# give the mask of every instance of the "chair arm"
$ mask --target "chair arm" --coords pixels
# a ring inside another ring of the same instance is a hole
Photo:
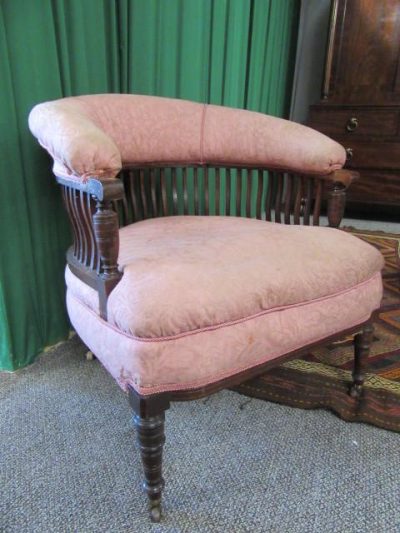
[[[321,176],[321,178],[339,187],[344,187],[346,190],[355,180],[359,179],[360,176],[358,172],[345,169],[339,169],[341,170],[336,170],[325,176]]]
[[[71,222],[74,229],[74,244],[68,252],[67,257],[68,265],[75,275],[98,291],[100,313],[103,319],[107,319],[107,298],[122,277],[121,273],[118,268],[119,238],[119,231],[118,216],[113,207],[113,202],[123,199],[124,195],[123,183],[118,179],[90,178],[85,182],[73,178],[57,177],[58,183],[64,187],[64,199]]]
[[[89,194],[97,199],[101,201],[117,201],[123,198],[124,194],[123,184],[118,178],[104,178],[100,177],[90,178],[85,181],[74,177],[69,178],[65,177],[56,176],[57,182],[61,185]]]

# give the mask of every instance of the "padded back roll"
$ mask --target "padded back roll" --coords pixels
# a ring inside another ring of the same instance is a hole
[[[137,95],[115,94],[101,94],[66,98],[40,104],[34,107],[30,114],[29,123],[31,131],[54,159],[54,171],[57,176],[73,176],[84,179],[90,176],[114,177],[123,166],[150,164],[171,165],[206,164],[228,166],[249,166],[287,170],[300,173],[325,175],[342,167],[346,157],[344,148],[333,140],[312,129],[290,121],[255,112],[168,98]]]

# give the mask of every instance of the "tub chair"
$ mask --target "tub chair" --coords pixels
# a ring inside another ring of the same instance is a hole
[[[248,379],[289,358],[297,357],[317,344],[330,342],[355,333],[355,364],[349,393],[359,402],[372,332],[371,317],[381,302],[383,257],[372,247],[338,228],[343,213],[346,190],[356,174],[342,169],[346,154],[342,146],[306,126],[254,112],[173,99],[135,95],[104,94],[65,98],[36,105],[29,117],[30,129],[54,160],[54,173],[60,186],[73,231],[73,243],[67,253],[66,281],[68,314],[75,331],[130,397],[144,471],[144,487],[148,496],[151,520],[160,521],[165,413],[171,402],[201,398]],[[329,227],[319,227],[321,206],[326,206]]]

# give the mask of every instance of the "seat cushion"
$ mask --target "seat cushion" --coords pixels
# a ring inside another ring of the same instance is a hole
[[[124,387],[129,382],[143,393],[189,387],[196,383],[206,383],[270,359],[365,321],[379,305],[382,291],[380,271],[383,265],[383,258],[377,250],[352,235],[336,229],[300,226],[289,226],[250,219],[230,217],[184,217],[180,216],[146,220],[121,229],[119,262],[123,273],[122,279],[110,296],[108,302],[108,324],[99,318],[97,293],[82,283],[67,269],[68,300],[71,318],[79,333],[84,323],[92,325],[92,333],[84,333],[84,339],[97,355],[109,345],[109,353],[100,358],[107,367],[120,356],[113,347],[119,335],[124,363],[120,360],[111,372]],[[103,338],[99,346],[91,337]],[[83,319],[76,319],[83,313],[92,317]]]

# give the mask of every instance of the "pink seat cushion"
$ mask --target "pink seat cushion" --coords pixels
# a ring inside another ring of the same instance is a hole
[[[120,232],[120,264],[124,273],[121,281],[110,295],[108,303],[108,324],[99,318],[97,293],[82,283],[67,268],[68,306],[72,322],[79,334],[123,387],[130,383],[143,394],[203,385],[263,362],[365,321],[379,305],[382,291],[380,271],[384,260],[378,251],[355,237],[336,229],[300,226],[289,226],[242,218],[226,217],[168,217],[148,220],[123,228]]]
[[[168,98],[137,95],[104,94],[66,98],[37,105],[30,113],[29,124],[32,132],[53,157],[55,162],[54,171],[58,176],[72,175],[82,179],[91,176],[114,177],[123,166],[160,163],[167,165],[209,164],[259,166],[323,175],[343,167],[346,155],[343,147],[317,131],[293,122],[255,112]]]

